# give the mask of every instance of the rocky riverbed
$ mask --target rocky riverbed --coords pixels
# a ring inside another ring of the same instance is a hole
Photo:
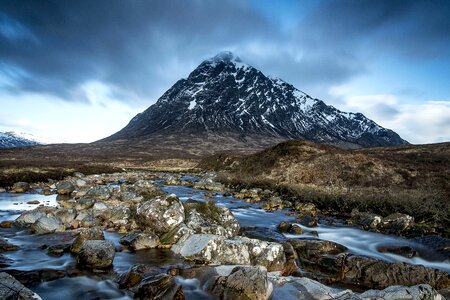
[[[0,290],[0,298],[13,299],[110,299],[331,299],[441,299],[450,292],[450,241],[421,229],[411,216],[400,214],[381,216],[355,210],[344,216],[336,216],[329,212],[320,211],[311,203],[292,203],[269,190],[253,189],[234,191],[214,181],[214,174],[170,174],[132,171],[112,174],[85,175],[78,173],[59,182],[17,183],[0,191],[0,274],[3,284]]]

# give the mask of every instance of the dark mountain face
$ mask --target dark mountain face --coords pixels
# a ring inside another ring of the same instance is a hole
[[[321,143],[328,143],[348,147],[366,147],[400,145],[408,143],[391,130],[383,128],[359,113],[350,113],[342,112],[318,99],[314,99],[282,80],[268,77],[256,69],[246,64],[229,52],[223,52],[211,59],[204,61],[187,78],[178,81],[153,105],[143,112],[134,117],[126,127],[102,141],[108,141],[147,138],[154,136],[175,135],[181,139],[185,136],[206,135],[232,135],[239,138],[244,144],[247,138],[254,137],[280,140],[295,139],[306,139]]]

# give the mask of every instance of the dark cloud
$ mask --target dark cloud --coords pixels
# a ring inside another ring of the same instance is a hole
[[[412,57],[428,57],[436,55],[449,55],[450,15],[448,1],[383,1],[361,0],[331,1],[311,1],[304,7],[295,4],[299,18],[291,22],[297,25],[285,29],[263,10],[255,9],[257,2],[233,0],[211,1],[194,0],[118,1],[101,0],[91,1],[25,1],[5,0],[0,2],[0,71],[13,79],[14,84],[7,87],[12,91],[31,91],[54,94],[66,100],[84,100],[83,94],[79,89],[81,85],[92,80],[98,80],[110,86],[113,94],[129,101],[139,99],[143,101],[154,100],[179,78],[186,75],[202,60],[222,50],[230,49],[266,73],[276,75],[306,90],[313,86],[325,87],[344,82],[368,70],[367,61],[369,54],[391,52]]]

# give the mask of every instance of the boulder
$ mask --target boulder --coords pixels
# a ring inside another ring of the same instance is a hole
[[[316,261],[318,257],[319,257],[325,254],[337,254],[345,252],[348,249],[344,246],[330,241],[315,239],[289,239],[288,241],[293,247],[296,251],[300,259],[311,261]]]
[[[271,242],[283,242],[288,239],[282,234],[270,228],[266,227],[243,227],[245,228],[241,228],[241,230],[240,235],[245,237]]]
[[[43,234],[57,232],[62,232],[66,229],[64,225],[59,218],[52,216],[50,217],[44,216],[40,218],[30,226],[33,233],[39,234]]]
[[[157,275],[152,275],[147,277],[142,280],[137,288],[135,295],[134,294],[135,299],[162,300],[184,300],[184,294],[181,286],[176,280],[173,276],[166,274],[159,274]]]
[[[383,290],[370,290],[363,293],[359,295],[359,298],[364,299],[382,299],[391,300],[402,299],[425,300],[445,300],[442,296],[428,284],[419,284],[421,285],[410,286],[412,287],[400,286],[391,286]]]
[[[161,244],[167,245],[171,245],[176,243],[182,237],[186,235],[190,235],[194,234],[194,230],[193,229],[188,227],[183,223],[182,224],[161,236],[160,240]]]
[[[404,214],[399,213],[395,213],[390,215],[386,217],[381,221],[380,228],[383,232],[386,232],[392,234],[401,234],[405,231],[413,227],[414,223],[414,218],[411,216]]]
[[[256,267],[248,267],[240,266],[234,268],[228,276],[217,276],[210,279],[209,283],[207,283],[208,291],[217,297],[225,299],[248,300],[264,300],[269,299],[272,293],[273,286],[271,282],[268,281],[266,269],[260,266]]]
[[[77,262],[80,266],[89,268],[93,269],[97,269],[106,268],[111,266],[113,262],[115,254],[115,247],[113,242],[108,240],[88,240],[83,243],[79,252],[77,256]]]
[[[81,249],[82,246],[85,241],[92,240],[105,240],[104,235],[102,230],[98,228],[91,228],[87,229],[83,229],[79,234],[75,240],[73,242],[70,249],[71,252],[78,253]]]
[[[279,232],[284,233],[295,234],[299,234],[297,235],[303,234],[303,231],[301,227],[297,224],[283,221],[278,224],[277,229]]]
[[[35,210],[27,211],[23,212],[15,221],[16,224],[20,226],[24,226],[34,224],[39,218],[47,216],[47,214],[45,212],[38,209],[33,209]]]
[[[96,202],[94,199],[88,198],[81,198],[76,201],[74,207],[75,209],[80,210],[89,209],[93,207]]]
[[[351,218],[349,221],[350,224],[355,224],[360,226],[364,229],[368,230],[369,229],[375,229],[381,224],[382,218],[382,217],[376,214],[364,212],[360,212],[356,209],[353,209],[351,213]]]
[[[17,182],[12,186],[11,191],[17,193],[24,193],[26,192],[30,189],[30,185],[26,182]]]
[[[94,186],[89,189],[86,194],[85,193],[86,198],[91,198],[102,201],[108,200],[111,196],[111,194],[110,189],[106,186]]]
[[[231,212],[226,207],[217,207],[214,202],[215,201],[201,202],[191,201],[184,204],[186,215],[185,224],[196,233],[203,233],[219,235],[226,237],[236,236],[239,232],[240,227],[239,223]]]
[[[76,218],[77,214],[76,210],[72,209],[57,209],[59,210],[55,211],[54,215],[61,220],[61,222],[67,226]]]
[[[138,250],[149,249],[154,248],[160,245],[159,237],[155,234],[150,232],[146,233],[138,232],[132,232],[122,237],[119,242],[123,245],[125,245],[132,249],[136,251]]]
[[[236,237],[227,239],[221,236],[206,234],[193,234],[195,235],[186,236],[179,240],[176,244],[172,246],[171,250],[177,254],[182,255],[185,259],[199,261],[210,264],[222,264],[259,265],[265,266],[270,271],[275,271],[282,270],[286,261],[282,244],[268,242],[242,237]]]
[[[171,195],[163,197],[158,197],[140,204],[137,208],[136,220],[143,230],[150,229],[159,234],[167,233],[168,232],[175,228],[183,222],[185,218],[184,208],[180,200],[174,195]]]
[[[42,298],[38,295],[26,287],[12,276],[6,273],[2,272],[0,274],[0,299],[11,300],[42,300]]]
[[[118,279],[119,288],[123,289],[127,288],[131,288],[137,285],[146,277],[153,275],[157,275],[162,273],[163,271],[161,268],[145,264],[140,264],[132,266],[127,272],[121,274]]]
[[[382,253],[391,253],[399,255],[404,257],[411,258],[417,255],[417,251],[415,250],[409,246],[381,246],[377,248],[378,251]]]
[[[68,195],[75,191],[75,187],[73,183],[69,181],[64,181],[57,183],[56,186],[57,193],[60,195]]]

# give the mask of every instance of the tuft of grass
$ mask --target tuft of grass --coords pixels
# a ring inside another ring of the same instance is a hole
[[[184,203],[184,207],[187,216],[189,214],[191,210],[195,209],[198,213],[208,219],[210,219],[218,223],[220,222],[220,218],[221,212],[219,207],[217,207],[215,201],[211,200],[204,202],[188,203]]]

